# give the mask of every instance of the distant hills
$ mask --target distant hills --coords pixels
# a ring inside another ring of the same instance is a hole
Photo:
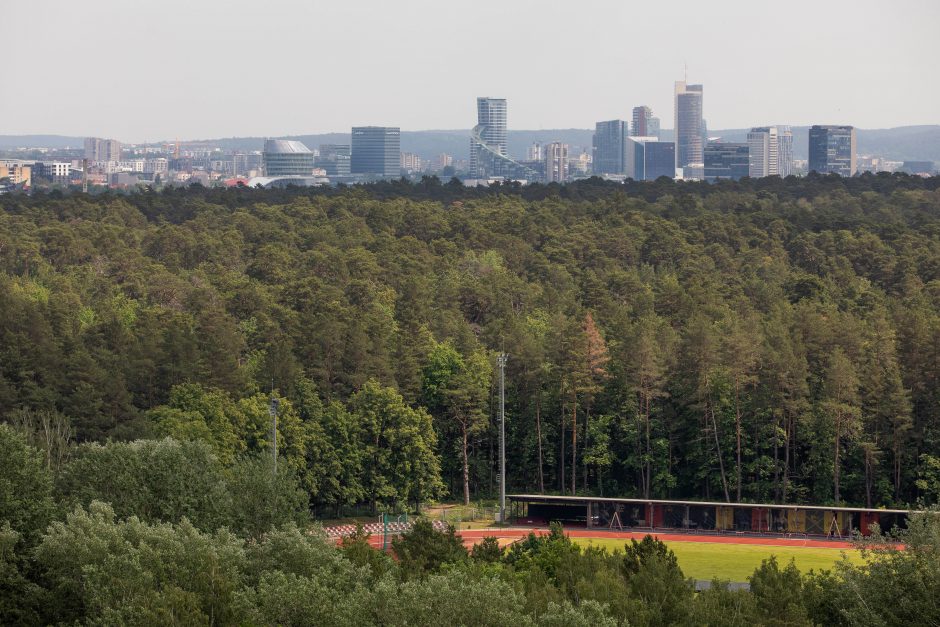
[[[889,129],[858,129],[858,154],[872,154],[894,160],[923,160],[940,162],[940,125],[901,126]],[[442,153],[447,153],[458,159],[467,159],[469,154],[469,130],[428,130],[424,131],[402,131],[401,151],[415,153],[425,159],[432,159]],[[573,154],[580,149],[591,150],[593,129],[549,129],[545,130],[510,130],[508,134],[508,149],[511,156],[522,158],[528,146],[535,142],[561,141],[570,144]],[[0,149],[8,150],[16,147],[75,148],[83,146],[83,138],[57,135],[0,135]],[[261,150],[265,137],[234,137],[206,140],[192,140],[229,150]],[[321,134],[284,136],[279,138],[300,140],[311,148],[330,143],[349,143],[349,133],[329,133]],[[794,159],[807,159],[808,127],[793,127],[794,141]],[[748,128],[736,129],[709,129],[709,137],[720,137],[726,141],[745,141]],[[662,134],[663,140],[671,141],[673,132],[667,128]]]

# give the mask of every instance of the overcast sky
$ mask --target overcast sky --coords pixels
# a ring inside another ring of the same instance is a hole
[[[0,87],[0,134],[36,133],[108,136],[126,141],[347,132],[351,125],[398,125],[405,130],[470,128],[475,122],[476,96],[508,97],[510,129],[589,128],[598,120],[629,118],[632,106],[648,103],[667,129],[673,127],[672,83],[682,78],[687,63],[689,82],[704,83],[704,112],[710,130],[766,124],[845,123],[867,128],[940,123],[940,0],[647,1],[609,0],[399,0],[157,0],[41,0],[9,3],[0,14],[0,49],[7,61]]]

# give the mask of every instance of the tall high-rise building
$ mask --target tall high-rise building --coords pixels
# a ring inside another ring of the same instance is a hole
[[[675,81],[675,117],[674,122],[676,151],[675,168],[685,168],[691,165],[701,167],[704,161],[703,151],[704,147],[703,136],[704,132],[703,117],[703,88],[701,84],[690,85],[683,81]]]
[[[646,106],[636,106],[632,112],[632,125],[630,131],[630,136],[653,136],[650,132],[650,121],[652,118],[652,112],[650,107]]]
[[[493,177],[502,177],[514,179],[534,179],[537,175],[535,171],[515,161],[508,156],[506,144],[507,132],[507,100],[485,97],[477,97],[478,124],[471,130],[470,147],[470,177],[479,179]]]
[[[769,176],[787,177],[792,172],[792,132],[788,126],[753,127],[747,137],[750,163],[749,168],[749,177],[758,178]]]
[[[345,176],[351,173],[351,145],[325,144],[319,145],[319,154],[315,160],[316,167],[323,169],[327,176]]]
[[[400,158],[400,127],[391,127],[366,126],[352,128],[351,137],[351,174],[364,174],[382,177],[397,177],[401,175]]]
[[[650,117],[647,121],[647,125],[648,131],[647,136],[654,137],[658,140],[660,137],[660,131],[661,125],[660,118],[656,117]]]
[[[793,165],[793,136],[790,126],[778,126],[778,174],[782,177],[786,177],[792,175]]]
[[[545,178],[546,182],[565,182],[568,178],[568,144],[557,142],[553,142],[544,145]]]
[[[315,166],[315,154],[300,141],[269,139],[264,142],[263,159],[265,174],[270,177],[295,176],[311,177]]]
[[[750,163],[749,155],[750,139],[748,143],[738,143],[711,141],[707,143],[704,152],[704,170],[703,175],[705,180],[731,179],[735,180],[749,175]]]
[[[769,127],[756,127],[751,129],[747,136],[747,144],[749,151],[749,164],[748,175],[753,178],[759,178],[779,175],[779,155],[778,130],[776,126]]]
[[[94,162],[121,162],[122,146],[118,140],[95,138],[91,138],[86,138],[84,142],[84,155],[87,160]]]
[[[630,137],[626,139],[625,158],[625,173],[628,177],[638,181],[647,180],[654,180],[662,176],[670,178],[675,178],[675,144],[671,142],[661,142],[655,137],[650,136],[646,137]]]
[[[856,133],[854,127],[850,126],[824,125],[813,125],[809,131],[809,151],[808,170],[824,174],[835,173],[848,178],[857,172],[856,154]]]
[[[612,174],[617,175],[625,173],[624,154],[628,133],[627,122],[620,120],[611,120],[596,123],[593,139],[593,174]]]
[[[487,170],[488,160],[483,152],[489,152],[496,156],[507,157],[507,100],[500,98],[478,97],[477,102],[478,123],[474,130],[478,135],[480,141],[475,141],[476,137],[471,136],[470,155],[470,169],[471,177],[478,178],[484,178],[490,174]]]

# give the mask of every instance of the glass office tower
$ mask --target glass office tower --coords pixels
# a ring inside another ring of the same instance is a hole
[[[352,128],[351,141],[351,159],[350,168],[352,174],[363,174],[384,177],[397,177],[401,175],[400,160],[400,127],[388,127],[366,126]]]
[[[593,174],[612,174],[617,175],[625,173],[624,154],[628,135],[626,122],[622,120],[612,120],[596,123],[593,139]]]
[[[704,152],[704,180],[732,179],[736,180],[749,175],[750,163],[750,157],[749,143],[715,142],[708,142]]]
[[[835,173],[846,178],[852,176],[857,172],[856,153],[856,132],[853,126],[815,125],[809,129],[809,155],[808,170],[824,174]]]
[[[629,137],[626,142],[625,159],[625,172],[628,177],[637,180],[654,180],[662,176],[675,178],[675,144],[671,142],[660,142],[654,137]]]
[[[319,156],[315,159],[316,166],[323,169],[328,176],[348,176],[351,172],[351,145],[322,144],[319,148]]]

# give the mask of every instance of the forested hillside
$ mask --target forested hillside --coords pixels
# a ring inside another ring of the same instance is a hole
[[[742,500],[903,505],[925,496],[918,486],[940,451],[940,179],[882,176],[748,181],[715,185],[660,182],[620,185],[593,180],[567,186],[508,186],[474,190],[429,179],[415,185],[399,182],[357,188],[272,190],[194,188],[137,194],[5,196],[0,201],[0,412],[8,421],[67,420],[78,442],[165,436],[206,442],[224,464],[270,446],[268,401],[272,388],[280,400],[279,453],[318,507],[491,496],[497,484],[497,352],[507,352],[507,481],[511,490]]]

